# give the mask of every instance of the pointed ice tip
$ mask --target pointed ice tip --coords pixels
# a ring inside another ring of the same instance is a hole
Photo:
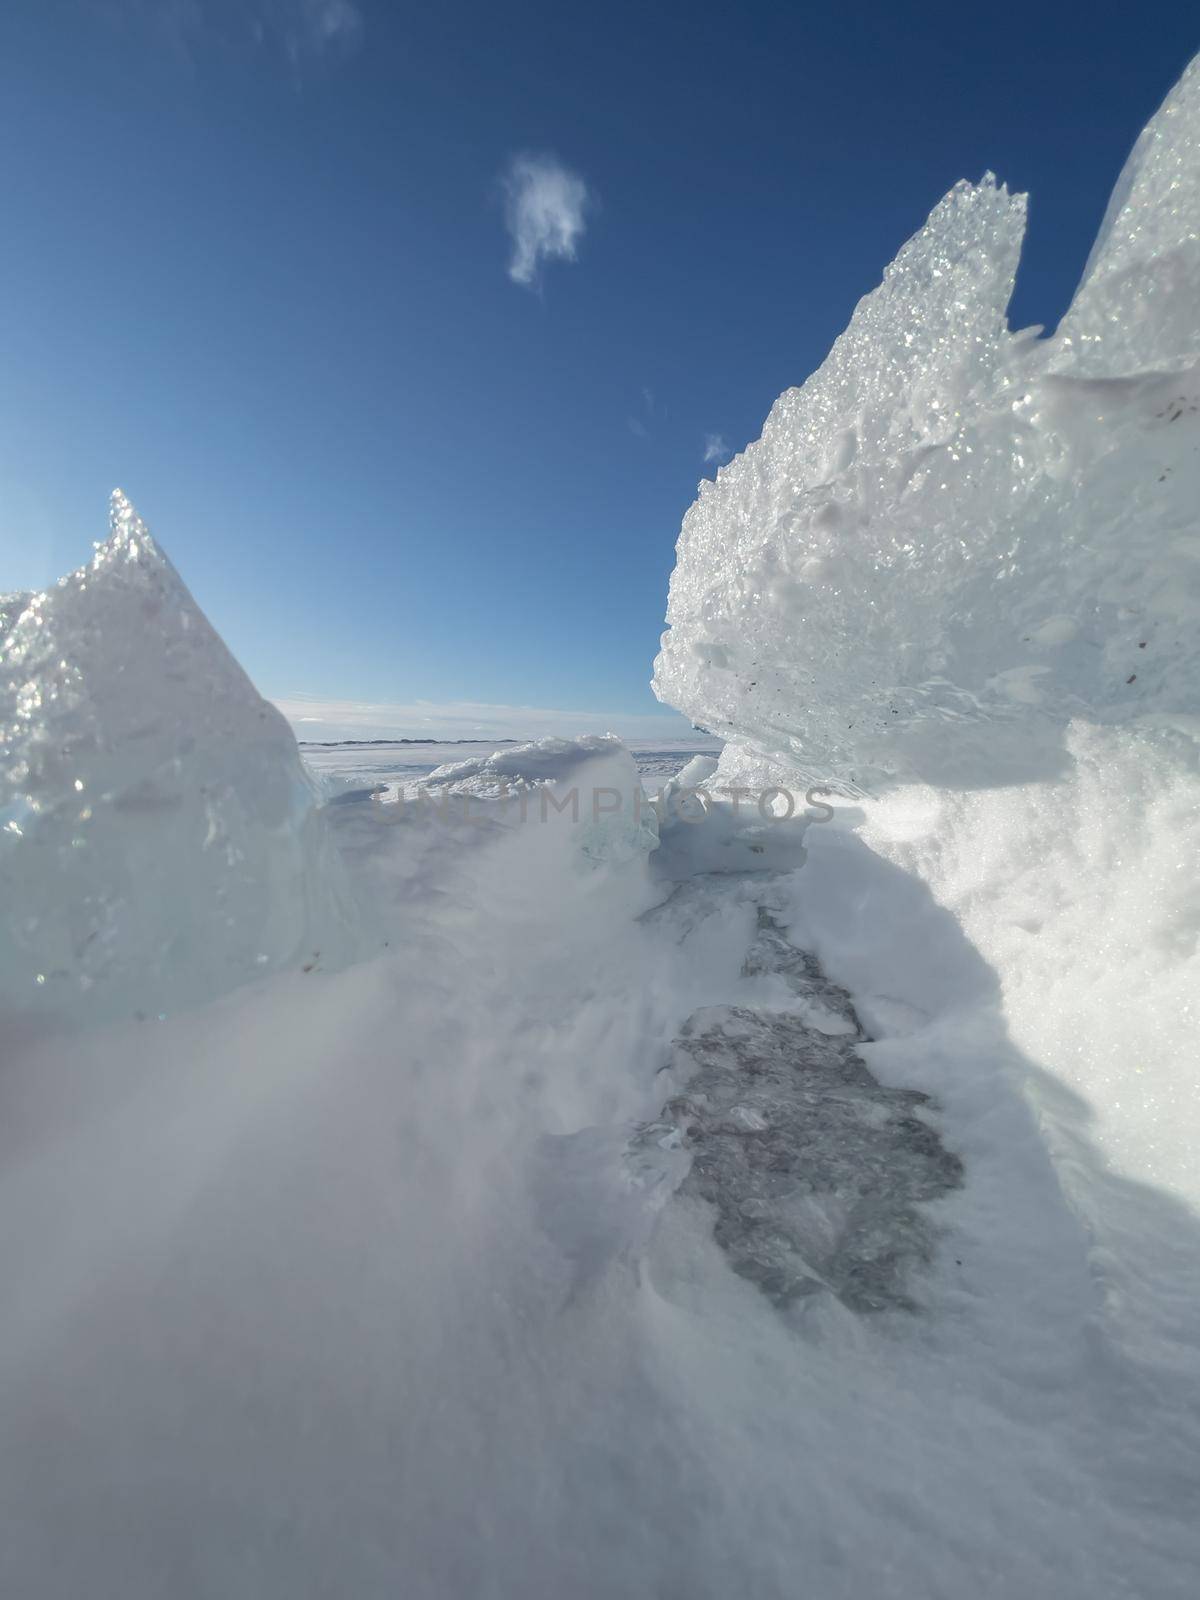
[[[119,556],[127,560],[141,561],[148,558],[153,561],[165,562],[165,558],[150,535],[149,530],[122,489],[116,488],[110,493],[109,522],[109,538],[95,547],[97,552],[92,567],[97,570]]]
[[[123,490],[116,488],[111,492],[109,515],[110,539],[123,544],[137,539],[149,544],[149,531]]]
[[[113,535],[130,529],[140,521],[134,508],[123,490],[118,487],[111,492],[109,513],[110,531]]]

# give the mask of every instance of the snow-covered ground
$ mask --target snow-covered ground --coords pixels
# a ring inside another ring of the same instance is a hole
[[[0,1133],[0,1594],[29,1597],[697,1596],[1191,1598],[1200,1582],[1200,1199],[1196,1161],[1200,675],[1196,674],[1200,405],[1200,73],[1195,64],[1134,153],[1069,316],[1051,341],[1009,336],[1003,319],[1020,239],[1020,205],[992,183],[958,186],[901,254],[818,375],[779,401],[761,440],[704,488],[680,539],[658,690],[723,740],[637,754],[597,737],[502,747],[295,749],[122,497],[109,544],[54,592],[4,603]]]
[[[417,785],[438,767],[453,762],[486,758],[498,747],[492,743],[459,741],[387,743],[375,740],[369,744],[303,744],[299,747],[305,764],[316,777],[332,789],[344,784],[349,787],[383,785],[405,790]],[[625,741],[638,769],[651,787],[674,776],[695,754],[719,754],[722,741],[699,734],[689,740]]]

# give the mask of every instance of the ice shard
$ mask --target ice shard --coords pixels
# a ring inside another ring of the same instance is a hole
[[[87,565],[44,593],[12,597],[2,611],[0,701],[0,1005],[11,1013],[63,1018],[159,1013],[206,999],[254,976],[300,961],[343,928],[336,867],[292,733],[280,713],[260,696],[194,601],[123,493],[112,494],[110,535]]]
[[[702,488],[683,523],[654,683],[657,695],[715,733],[832,782],[868,787],[895,777],[973,786],[1052,777],[1065,768],[1064,731],[1073,719],[1108,725],[1195,715],[1200,694],[1200,70],[1194,62],[1132,154],[1073,305],[1054,339],[1009,333],[1005,318],[1024,227],[1024,204],[989,178],[953,188],[858,308],[821,369],[775,403],[760,438]]]

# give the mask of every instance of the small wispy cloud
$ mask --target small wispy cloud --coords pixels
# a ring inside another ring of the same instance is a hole
[[[647,386],[643,386],[640,391],[644,416],[632,412],[627,418],[627,424],[630,431],[634,436],[644,440],[650,440],[652,433],[652,425],[660,416],[665,415],[656,405],[654,392]]]
[[[348,53],[359,46],[364,30],[364,15],[354,0],[276,0],[272,8],[281,12],[280,28],[285,48],[294,59],[304,55],[323,55],[329,52]]]
[[[585,181],[549,154],[514,156],[503,178],[506,222],[513,244],[508,276],[519,285],[537,289],[542,262],[554,260],[574,261],[577,256],[577,245],[586,228],[585,215],[593,200]]]
[[[705,437],[703,459],[705,463],[718,462],[723,462],[729,459],[731,452],[723,436],[718,433],[707,433]]]
[[[98,11],[116,26],[135,26],[155,36],[179,54],[188,58],[207,45],[230,50],[258,50],[279,53],[297,70],[326,56],[349,56],[361,43],[365,26],[363,12],[356,0],[95,0]]]

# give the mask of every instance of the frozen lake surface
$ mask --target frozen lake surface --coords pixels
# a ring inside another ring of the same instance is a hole
[[[382,784],[398,788],[417,784],[439,766],[485,757],[500,747],[495,741],[465,742],[430,741],[426,743],[300,744],[303,761],[317,777],[367,787]],[[626,742],[639,773],[651,788],[675,775],[697,754],[718,755],[722,746],[721,740],[698,734],[690,741]]]

